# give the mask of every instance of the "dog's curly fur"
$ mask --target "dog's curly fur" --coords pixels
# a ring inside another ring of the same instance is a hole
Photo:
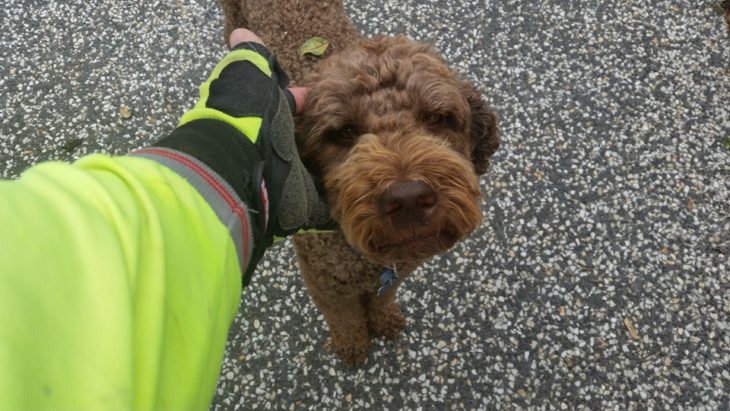
[[[318,1],[314,0],[219,0],[223,10],[225,19],[224,32],[224,40],[226,44],[232,30],[241,27],[251,29],[264,40],[268,48],[275,52],[279,61],[290,76],[293,85],[301,85],[305,74],[312,72],[321,59],[311,55],[301,57],[298,53],[299,46],[314,36],[326,38],[331,44],[323,57],[352,46],[360,38],[349,19],[345,17],[344,7],[341,0]]]
[[[396,337],[406,322],[395,299],[396,286],[377,297],[382,267],[395,267],[402,280],[427,258],[445,251],[478,227],[482,219],[478,175],[487,171],[490,158],[499,146],[496,117],[475,89],[451,70],[432,47],[400,36],[361,39],[346,16],[341,0],[221,0],[226,16],[226,36],[234,27],[243,26],[252,29],[276,52],[284,69],[291,72],[294,82],[311,88],[303,115],[297,119],[297,136],[300,153],[305,163],[322,181],[332,216],[340,228],[334,232],[296,235],[294,241],[305,283],[314,302],[324,315],[331,331],[333,348],[345,364],[358,364],[366,359],[371,336]],[[311,57],[302,58],[295,53],[299,45],[312,36],[323,36],[333,43],[334,51],[317,65]],[[398,202],[389,200],[394,190],[408,191],[413,189],[418,193],[418,217],[404,214]]]

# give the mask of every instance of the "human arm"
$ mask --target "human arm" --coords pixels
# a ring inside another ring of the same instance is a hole
[[[282,196],[290,174],[265,169],[278,161],[264,145],[270,131],[249,134],[212,114],[186,122],[154,147],[123,157],[91,155],[72,164],[46,163],[31,168],[18,180],[0,182],[0,371],[0,409],[207,409],[216,383],[228,331],[239,304],[242,279],[275,235],[287,234],[296,228],[281,222]],[[269,199],[270,210],[268,214],[261,199],[260,174],[275,196]],[[285,116],[282,127],[291,127],[291,118]]]

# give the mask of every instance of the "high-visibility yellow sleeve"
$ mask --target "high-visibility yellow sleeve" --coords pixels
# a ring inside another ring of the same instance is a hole
[[[241,290],[240,252],[227,227],[198,189],[170,168],[146,158],[91,155],[73,164],[45,163],[29,169],[16,181],[0,181],[0,410],[207,410],[217,382],[229,327],[237,311]]]

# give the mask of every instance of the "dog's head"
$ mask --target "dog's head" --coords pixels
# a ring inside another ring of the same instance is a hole
[[[487,171],[490,157],[499,146],[496,116],[482,100],[479,92],[453,72],[431,46],[399,37],[381,37],[361,42],[328,58],[305,82],[311,89],[304,113],[297,121],[299,151],[306,165],[322,178],[331,212],[349,242],[370,259],[384,264],[425,258],[444,251],[474,230],[481,222],[480,192],[477,176]]]

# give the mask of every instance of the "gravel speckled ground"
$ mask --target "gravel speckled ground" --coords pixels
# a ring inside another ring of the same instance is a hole
[[[483,179],[486,224],[467,241],[426,265],[403,286],[399,298],[408,317],[408,326],[397,342],[378,341],[364,367],[346,370],[328,351],[324,323],[302,287],[289,243],[270,251],[252,287],[244,292],[241,314],[234,325],[213,409],[485,409],[552,408],[563,409],[730,409],[730,40],[716,1],[657,1],[653,2],[470,0],[347,0],[350,15],[364,34],[403,33],[435,44],[459,70],[478,85],[501,114],[504,143],[490,175]],[[45,159],[71,160],[91,151],[123,153],[170,130],[223,50],[220,13],[213,1],[192,0],[135,2],[90,0],[83,3],[33,0],[6,0],[0,11],[0,176],[13,177],[29,165]]]

